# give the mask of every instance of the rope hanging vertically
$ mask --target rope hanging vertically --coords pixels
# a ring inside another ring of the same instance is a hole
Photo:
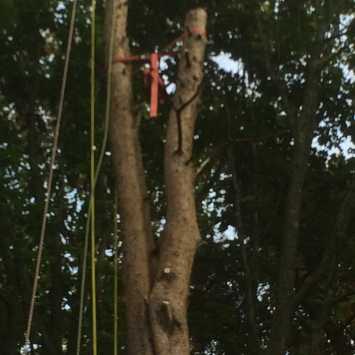
[[[117,210],[117,195],[115,192],[114,197],[113,219],[114,233],[114,332],[113,336],[114,342],[114,349],[113,354],[118,355],[118,243],[119,239],[118,239]]]
[[[91,194],[90,198],[91,202],[91,284],[92,290],[91,294],[92,304],[92,351],[93,355],[97,355],[97,327],[96,294],[96,256],[95,223],[95,92],[96,88],[95,77],[95,65],[96,59],[95,57],[96,43],[95,39],[96,35],[96,0],[92,0],[91,9],[91,55],[90,66],[91,70],[90,85],[91,88],[90,93],[90,137],[91,135],[90,144],[90,178]]]
[[[76,355],[80,355],[82,332],[82,328],[84,309],[84,300],[86,279],[87,265],[88,249],[91,217],[92,215],[92,199],[90,195],[87,220],[85,230],[85,239],[82,264],[82,274],[80,290],[80,296],[79,315],[77,337]],[[96,168],[94,186],[96,186],[101,169],[106,149],[108,138],[109,124],[111,105],[112,65],[112,61],[108,59],[107,74],[106,94],[105,113],[104,134],[101,146],[98,160]],[[113,32],[114,34],[115,22],[114,11],[112,11],[110,38],[109,41],[109,48],[108,57],[113,58],[114,39]]]
[[[27,325],[25,333],[25,352],[30,348],[30,341],[35,304],[38,288],[38,284],[40,276],[40,270],[42,259],[47,223],[47,219],[52,188],[54,171],[59,140],[59,136],[63,112],[64,101],[68,74],[70,57],[71,53],[76,16],[78,0],[74,0],[72,6],[65,58],[60,94],[58,109],[56,120],[56,125],[55,129],[49,170],[49,174],[47,182],[47,189],[45,199],[39,243],[35,269],[35,274],[33,282],[32,293]]]

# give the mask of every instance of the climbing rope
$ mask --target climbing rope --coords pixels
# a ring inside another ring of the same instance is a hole
[[[69,62],[71,53],[73,38],[77,6],[77,0],[74,0],[72,7],[67,44],[64,68],[63,72],[57,117],[56,118],[56,125],[54,135],[50,164],[46,195],[43,213],[39,245],[36,260],[35,273],[33,283],[27,326],[25,334],[25,351],[30,350],[30,339],[35,305],[38,288],[38,284],[40,277],[40,270],[42,259],[47,224],[47,220],[53,182],[54,168],[56,160],[59,138],[64,102],[69,66]]]
[[[91,85],[90,104],[90,130],[91,134],[90,147],[90,177],[91,193],[90,197],[91,203],[91,284],[92,290],[91,294],[92,304],[92,349],[93,355],[97,355],[97,326],[96,303],[96,251],[95,228],[95,91],[96,87],[95,76],[95,64],[96,60],[95,55],[96,43],[95,39],[96,33],[96,0],[92,0],[91,11],[91,59],[90,64],[91,70],[90,87]]]
[[[78,323],[77,338],[76,355],[80,355],[82,332],[82,328],[84,309],[85,288],[86,280],[87,266],[90,225],[92,214],[92,202],[91,193],[89,201],[88,213],[85,230],[85,238],[83,256],[81,270],[82,268],[82,274],[80,290],[79,318]],[[112,67],[112,61],[108,61],[107,73],[106,96],[105,111],[104,134],[97,163],[93,187],[96,187],[105,154],[108,138],[109,124],[111,105]],[[111,33],[110,33],[108,58],[112,58],[114,45],[114,30],[115,26],[114,21],[114,11],[112,11],[111,28]]]
[[[114,198],[113,218],[114,234],[114,332],[113,336],[114,340],[114,349],[113,354],[118,355],[118,243],[119,239],[118,239],[117,210],[117,195],[115,191]]]

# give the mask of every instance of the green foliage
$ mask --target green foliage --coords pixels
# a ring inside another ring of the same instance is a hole
[[[337,233],[341,234],[330,250],[329,264],[319,281],[302,299],[295,313],[290,353],[298,355],[297,348],[310,344],[309,330],[320,321],[315,304],[326,313],[326,322],[322,324],[321,353],[345,355],[344,348],[353,352],[354,316],[354,219],[348,218],[341,233],[337,230],[337,216],[354,174],[354,158],[329,153],[330,149],[337,149],[345,138],[354,140],[354,85],[349,75],[354,68],[354,20],[349,20],[354,13],[354,1],[248,1],[154,1],[130,0],[129,33],[133,52],[144,53],[163,48],[182,33],[184,14],[193,6],[206,6],[209,13],[209,42],[201,111],[198,121],[193,161],[197,166],[207,159],[211,161],[197,179],[196,194],[203,240],[196,259],[191,288],[190,323],[194,354],[249,354],[250,329],[247,321],[246,272],[242,254],[242,240],[223,233],[228,229],[238,233],[239,227],[235,214],[235,193],[232,182],[231,158],[237,166],[242,217],[246,236],[245,249],[253,269],[259,343],[265,347],[268,342],[276,291],[285,204],[294,144],[294,124],[288,114],[291,106],[300,113],[308,77],[307,65],[313,48],[320,46],[322,64],[319,105],[314,137],[318,144],[311,150],[303,200],[299,253],[296,268],[296,292],[300,289],[309,275],[316,271],[329,246],[328,241]],[[68,25],[69,1],[0,0],[0,69],[0,338],[2,355],[18,354],[22,344],[30,294],[51,146],[59,93]],[[60,151],[51,210],[32,340],[39,346],[32,354],[63,354],[62,345],[66,344],[68,354],[74,354],[78,313],[80,271],[89,185],[89,64],[89,4],[80,3],[60,141]],[[102,354],[112,351],[112,306],[113,268],[112,204],[113,181],[110,159],[106,157],[97,195],[99,299],[99,349]],[[162,114],[157,121],[149,121],[144,107],[146,97],[139,68],[135,68],[134,82],[137,110],[142,115],[141,136],[156,229],[160,230],[165,208],[162,164],[166,116],[171,105],[168,98],[160,107]],[[103,54],[103,10],[98,8],[98,110],[97,142],[102,139],[105,93],[105,74]],[[224,69],[212,58],[223,52],[239,63],[240,70],[233,72]],[[87,353],[90,345],[90,309],[85,314],[83,347]],[[125,346],[124,302],[120,300],[120,346]],[[170,83],[175,81],[176,63],[167,60],[168,65],[164,72]],[[278,79],[285,84],[286,92],[279,92]],[[354,216],[354,201],[348,208],[349,215]],[[120,290],[124,270],[120,270]],[[339,31],[347,31],[347,35],[339,36]]]

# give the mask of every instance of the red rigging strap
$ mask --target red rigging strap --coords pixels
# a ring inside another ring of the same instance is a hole
[[[159,82],[159,57],[158,53],[152,53],[150,56],[150,64],[151,86],[150,108],[150,117],[153,118],[157,117],[158,113],[158,104]]]
[[[164,51],[160,52],[161,53],[155,52],[150,54],[127,56],[115,56],[113,59],[113,63],[121,63],[128,64],[134,62],[145,62],[149,63],[150,67],[149,72],[145,72],[144,81],[146,82],[148,78],[150,81],[150,117],[155,119],[158,115],[159,91],[165,93],[165,87],[164,82],[159,73],[160,62],[160,58],[164,56],[175,56],[178,52],[169,51],[169,49],[173,48],[177,42],[190,35],[198,35],[203,37],[207,37],[207,33],[205,29],[196,27],[192,27],[190,28],[186,28],[183,34],[176,39],[167,46]]]
[[[164,52],[161,53],[155,52],[149,55],[131,56],[122,57],[116,56],[113,61],[115,63],[119,62],[120,63],[128,64],[132,62],[149,62],[150,68],[144,71],[144,79],[145,83],[150,82],[150,118],[156,118],[158,115],[159,91],[164,92],[165,88],[164,82],[159,73],[160,61],[160,57],[168,55],[173,55],[176,53]]]

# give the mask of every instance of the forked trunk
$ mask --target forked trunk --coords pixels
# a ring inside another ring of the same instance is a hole
[[[190,11],[186,17],[182,48],[179,57],[177,88],[169,118],[165,151],[165,179],[167,202],[167,224],[163,239],[159,247],[159,260],[155,261],[154,272],[152,259],[154,244],[151,227],[149,207],[147,203],[143,163],[138,135],[139,126],[133,108],[131,64],[121,61],[114,61],[112,73],[112,83],[111,140],[115,173],[117,178],[117,189],[122,233],[124,237],[124,273],[128,353],[134,355],[186,355],[190,353],[187,320],[187,304],[190,276],[194,257],[200,236],[197,221],[194,194],[194,183],[195,171],[192,161],[193,139],[203,72],[203,64],[206,41],[206,29],[207,15],[204,9],[199,8]],[[111,33],[111,26],[114,26],[114,57],[126,58],[130,55],[126,30],[127,22],[128,2],[123,0],[115,0],[107,5],[107,34]]]

